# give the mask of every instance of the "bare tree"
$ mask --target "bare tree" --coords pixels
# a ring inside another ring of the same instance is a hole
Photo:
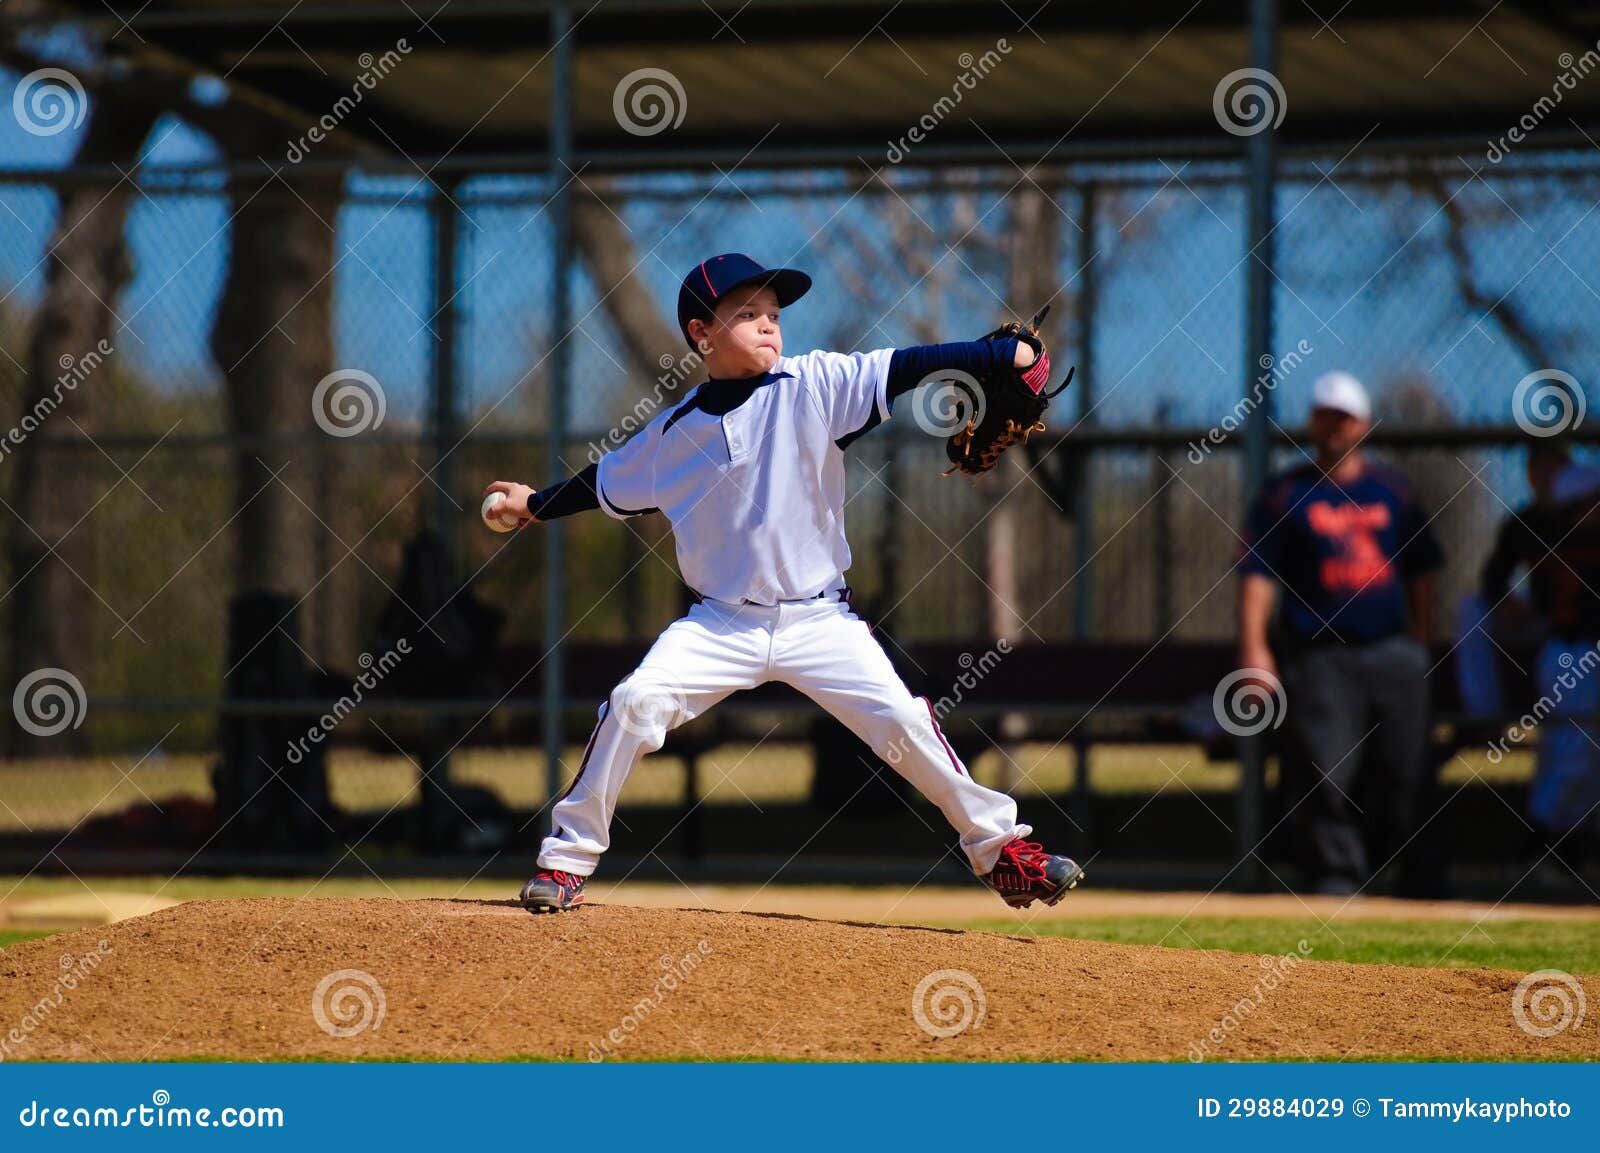
[[[1554,355],[1538,332],[1531,318],[1513,300],[1510,293],[1500,294],[1490,291],[1479,282],[1472,263],[1468,233],[1471,224],[1470,213],[1459,197],[1446,193],[1442,179],[1434,178],[1421,181],[1427,192],[1438,202],[1446,224],[1445,243],[1459,294],[1470,310],[1496,322],[1531,367],[1542,367],[1556,362]]]
[[[349,581],[356,575],[342,544],[338,473],[346,447],[337,439],[311,450],[305,442],[316,431],[312,399],[318,383],[332,371],[332,228],[339,186],[323,178],[238,177],[230,186],[232,251],[211,340],[213,354],[225,375],[231,432],[238,440],[234,455],[236,571],[229,623],[227,696],[305,697],[314,683],[304,658],[324,667],[355,629]],[[219,809],[238,845],[312,849],[323,839],[329,807],[325,769],[319,754],[291,766],[284,764],[288,736],[305,727],[301,719],[243,718],[225,728],[221,763],[216,778]],[[213,129],[230,160],[254,161],[281,141],[281,131],[272,120],[241,108]]]
[[[575,245],[601,294],[601,308],[616,327],[633,369],[646,379],[654,380],[662,370],[661,357],[686,352],[685,342],[675,326],[661,313],[654,293],[640,274],[641,262],[632,235],[609,201],[610,183],[599,178],[588,180],[573,197],[573,232]]]
[[[573,232],[576,249],[601,295],[601,307],[619,333],[631,369],[643,381],[657,382],[675,359],[689,353],[683,337],[661,312],[653,293],[640,274],[641,259],[631,233],[610,202],[611,184],[602,178],[587,181],[574,197]],[[632,522],[624,539],[628,554],[622,593],[624,622],[630,635],[646,632],[645,610],[647,566],[641,563],[646,550],[659,552],[668,530],[662,517],[644,517]],[[673,374],[665,378],[684,391],[699,381],[696,375]],[[676,403],[673,395],[664,393],[665,403]]]
[[[320,181],[286,177],[283,182],[256,177],[235,179],[230,189],[232,208],[230,260],[211,340],[213,354],[226,377],[231,432],[240,440],[235,459],[237,561],[235,591],[240,597],[260,593],[297,598],[307,594],[343,552],[317,522],[316,494],[327,485],[317,474],[335,466],[336,456],[273,441],[274,437],[309,437],[316,432],[312,399],[317,384],[332,370],[332,220],[337,207],[337,188]],[[221,142],[232,159],[253,160],[282,135],[272,126],[241,115]],[[310,630],[309,644],[320,645],[316,630]]]
[[[990,503],[986,518],[986,557],[989,635],[1014,645],[1023,640],[1028,627],[1022,606],[1023,578],[1018,566],[1023,528],[1018,499],[1029,486],[1024,453],[1005,453],[984,486]],[[1042,190],[1031,182],[1011,194],[1008,295],[1013,311],[1032,313],[1039,302],[1053,300],[1058,294],[1057,271],[1061,215]],[[1012,789],[1018,784],[1020,741],[1026,730],[1026,718],[1018,714],[1001,717],[1001,788]]]
[[[91,585],[97,568],[94,527],[86,522],[103,486],[102,475],[76,450],[53,451],[31,438],[13,450],[15,522],[10,529],[11,601],[11,684],[40,668],[59,668],[87,677],[94,665],[96,633],[104,610]],[[91,374],[70,388],[60,386],[67,369],[102,348],[117,349],[124,341],[117,327],[116,300],[133,273],[123,231],[134,190],[127,179],[103,177],[62,185],[56,230],[47,252],[45,293],[35,319],[23,397],[23,412],[46,417],[49,436],[94,438],[102,429],[102,389]],[[136,73],[93,84],[87,131],[73,161],[76,167],[132,169],[149,132],[166,107],[163,91]],[[7,723],[11,756],[38,755],[43,740],[18,728],[14,718]],[[85,753],[89,730],[70,729],[47,739],[52,753]]]

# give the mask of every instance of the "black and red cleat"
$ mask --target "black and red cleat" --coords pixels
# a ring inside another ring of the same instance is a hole
[[[545,911],[558,912],[576,908],[583,903],[584,877],[558,870],[541,869],[522,888],[520,898],[523,908],[534,914]]]
[[[1071,858],[1047,853],[1040,844],[1018,839],[1007,844],[1002,850],[993,870],[981,879],[1013,908],[1026,908],[1037,898],[1049,905],[1055,905],[1084,878],[1084,870]]]

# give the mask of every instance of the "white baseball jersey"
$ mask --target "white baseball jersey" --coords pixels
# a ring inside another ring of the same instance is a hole
[[[887,377],[892,349],[853,354],[820,351],[779,359],[763,384],[733,410],[719,416],[695,406],[701,388],[599,461],[597,477],[601,508],[618,519],[659,510],[672,524],[679,567],[684,581],[700,595],[722,601],[768,605],[807,598],[839,587],[852,560],[844,529],[845,474],[843,448],[854,436],[888,418]]]

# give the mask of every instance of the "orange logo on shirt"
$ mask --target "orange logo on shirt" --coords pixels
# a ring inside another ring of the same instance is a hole
[[[1391,562],[1382,552],[1375,534],[1391,525],[1391,510],[1386,504],[1363,505],[1316,502],[1308,507],[1308,521],[1314,531],[1333,542],[1337,554],[1322,560],[1321,579],[1324,588],[1354,593],[1374,585],[1388,584],[1393,578]]]

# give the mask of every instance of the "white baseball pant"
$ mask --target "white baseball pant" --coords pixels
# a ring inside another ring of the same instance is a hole
[[[974,781],[941,733],[930,702],[912,696],[864,621],[831,594],[827,598],[766,607],[704,600],[663,631],[638,668],[616,687],[602,706],[577,776],[552,813],[553,828],[538,857],[539,867],[590,876],[610,842],[609,828],[622,786],[641,757],[661,747],[669,730],[696,717],[732,693],[772,681],[789,684],[829,711],[936,805],[956,832],[973,870],[981,875],[991,871],[1004,844],[1033,830],[1018,822],[1015,800]]]

